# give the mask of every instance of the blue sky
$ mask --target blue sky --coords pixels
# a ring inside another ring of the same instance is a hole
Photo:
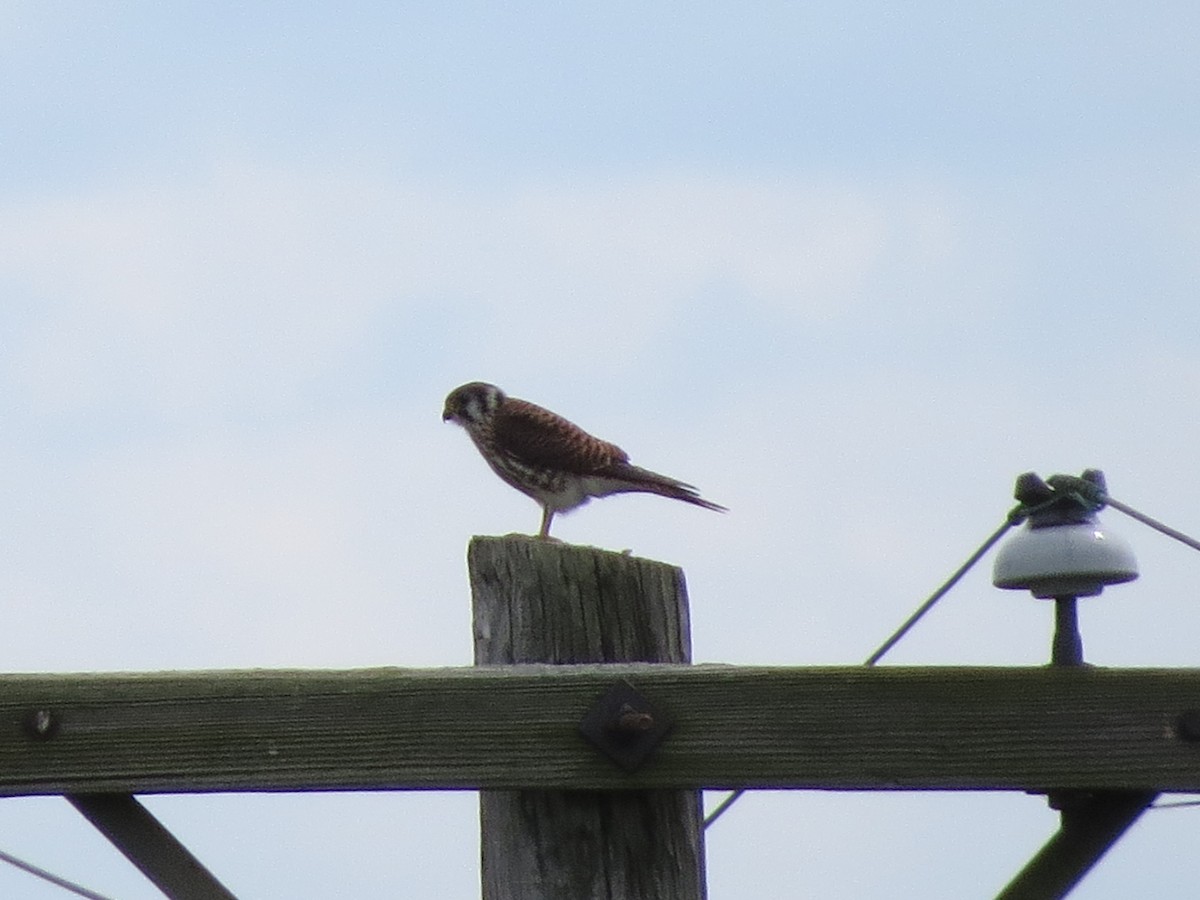
[[[1200,531],[1200,494],[1190,458],[1200,386],[1200,131],[1194,4],[794,4],[547,7],[543,4],[94,4],[9,2],[0,26],[0,556],[8,627],[0,635],[3,669],[34,672],[291,666],[464,665],[471,659],[464,549],[470,534],[535,530],[539,511],[492,476],[463,435],[439,420],[445,393],[478,378],[556,410],[731,508],[726,517],[647,497],[616,497],[555,521],[558,537],[679,563],[689,576],[697,660],[765,664],[857,664],[1002,520],[1016,474],[1105,468],[1114,495],[1185,530]],[[711,896],[892,898],[901,882],[932,898],[990,895],[1020,867],[1056,824],[1037,797],[751,794],[708,834]],[[472,896],[477,888],[475,798],[465,794],[159,798],[147,802],[236,892],[249,896]],[[1085,647],[1097,664],[1194,666],[1195,554],[1108,513],[1139,553],[1143,578],[1083,605]],[[1048,657],[1049,608],[990,587],[987,561],[894,653],[895,663],[1030,665]],[[123,899],[155,896],[64,801],[51,798],[0,803],[0,847]],[[1193,812],[1151,812],[1076,894],[1087,899],[1188,893]],[[21,873],[0,869],[0,894],[57,898]]]

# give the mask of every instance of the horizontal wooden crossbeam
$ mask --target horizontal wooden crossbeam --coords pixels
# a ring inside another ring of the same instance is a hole
[[[180,673],[0,676],[0,795],[229,791],[528,788],[585,789],[662,788],[739,788],[1003,790],[1095,789],[1200,791],[1200,670],[1119,670],[1096,668],[783,668],[644,664],[344,671],[241,671]],[[583,738],[578,725],[612,685],[627,681],[653,705],[653,723],[634,713],[620,727],[633,734],[669,719],[672,729],[641,766],[629,772]]]

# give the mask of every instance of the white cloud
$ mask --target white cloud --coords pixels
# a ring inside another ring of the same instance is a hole
[[[626,445],[637,461],[692,480],[732,510],[726,517],[651,497],[614,497],[562,519],[560,536],[676,561],[687,570],[699,658],[742,663],[858,662],[997,524],[1018,471],[1103,466],[1118,497],[1196,533],[1195,437],[1198,240],[1190,86],[1197,70],[1177,14],[1075,17],[1020,9],[980,17],[960,6],[751,15],[727,7],[629,29],[624,11],[525,17],[520,36],[495,19],[300,10],[283,30],[273,15],[62,14],[19,4],[16,30],[0,23],[11,111],[0,202],[0,484],[5,666],[33,670],[466,663],[471,649],[463,547],[469,532],[533,529],[537,508],[493,478],[462,435],[437,420],[442,393],[465,378],[489,377]],[[947,897],[1005,881],[1053,828],[1054,816],[1036,797],[954,797],[750,796],[710,837],[713,896],[755,872],[756,897],[845,894],[891,896],[901,882]],[[419,809],[451,798],[394,798],[162,798],[154,807],[231,887],[273,884],[289,896],[345,894],[459,895],[476,883],[471,800],[430,829]],[[1196,554],[1109,514],[1138,550],[1144,577],[1083,606],[1084,645],[1097,664],[1194,664]],[[1046,605],[990,587],[986,561],[899,647],[895,663],[1042,663],[1051,621]],[[82,878],[78,860],[115,863],[95,886],[125,898],[151,890],[77,817],[29,829],[35,800],[6,805],[21,853]],[[1189,893],[1188,848],[1164,855],[1166,821],[1148,816],[1083,888],[1122,896]],[[941,852],[971,814],[1003,839],[959,854],[949,880],[924,878],[938,862],[905,845],[906,823],[924,820],[923,843]],[[423,826],[418,854],[347,850],[335,832],[353,817],[394,840],[396,816]],[[208,827],[224,808],[261,830],[286,818],[298,831],[265,850]],[[770,846],[786,816],[833,825],[780,849]],[[874,879],[861,862],[899,847],[904,858]],[[443,178],[421,182],[403,160]]]
[[[610,360],[628,360],[673,330],[697,294],[717,289],[739,304],[771,310],[799,323],[851,316],[870,300],[866,290],[898,265],[910,270],[940,264],[954,252],[954,212],[936,193],[910,197],[827,183],[669,176],[602,185],[543,184],[478,193],[249,166],[229,166],[193,183],[140,183],[52,201],[29,201],[0,208],[0,239],[8,248],[0,275],[36,313],[7,365],[38,407],[77,408],[114,396],[174,409],[240,396],[257,386],[286,393],[324,367],[337,365],[380,316],[403,317],[459,306],[470,312],[447,324],[447,342],[465,341],[475,356],[528,357],[528,346],[550,357],[599,345]]]

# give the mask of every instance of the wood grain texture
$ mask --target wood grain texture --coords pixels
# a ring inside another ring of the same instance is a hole
[[[555,664],[654,662],[680,664],[691,660],[688,609],[682,572],[673,566],[615,553],[513,536],[472,539],[468,555],[475,621],[475,658],[478,665],[533,663]],[[701,795],[695,790],[552,791],[542,790],[505,790],[480,793],[483,900],[649,900],[654,897],[699,900],[705,896]]]
[[[0,796],[111,791],[131,793],[263,790],[557,788],[593,790],[703,788],[1030,790],[1061,788],[1200,792],[1200,742],[1181,735],[1180,715],[1200,709],[1200,669],[933,667],[759,667],[659,664],[593,664],[336,671],[222,671],[126,674],[0,675]],[[578,725],[592,704],[619,679],[628,681],[674,720],[674,729],[643,768],[627,774],[582,739]],[[33,723],[40,710],[51,723],[41,737]]]
[[[514,535],[506,538],[474,538],[469,546],[468,563],[474,608],[476,664],[495,665],[530,663],[570,664],[644,662],[687,663],[691,660],[690,625],[683,572],[675,566],[617,553]]]

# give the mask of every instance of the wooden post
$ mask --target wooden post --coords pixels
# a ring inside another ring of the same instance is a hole
[[[132,794],[71,794],[66,798],[106,837],[170,900],[237,900]]]
[[[690,638],[686,591],[681,570],[665,564],[590,548],[512,536],[501,538],[473,538],[467,556],[473,597],[476,665],[540,663],[690,662]],[[608,792],[487,790],[480,792],[483,900],[703,900],[705,894],[701,793],[693,790],[633,790]]]
[[[996,898],[998,900],[1058,900],[1068,895],[1078,883],[1150,806],[1158,795],[1152,791],[1102,791],[1068,798],[1070,805],[1062,809],[1062,823],[1058,832]]]

